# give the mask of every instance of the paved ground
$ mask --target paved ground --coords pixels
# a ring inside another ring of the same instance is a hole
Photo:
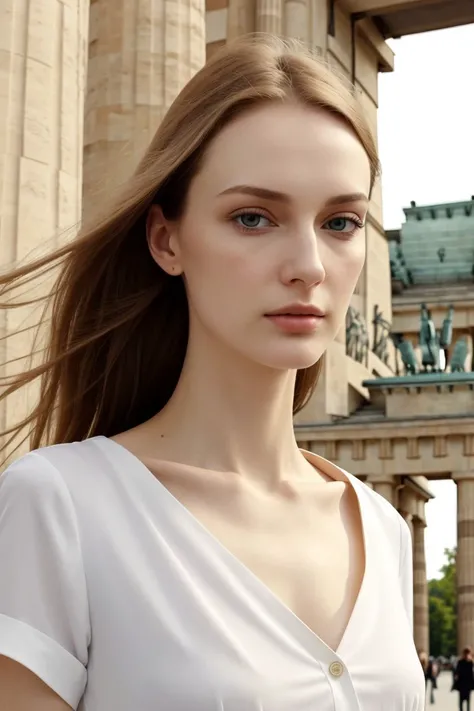
[[[452,676],[451,672],[443,672],[438,679],[438,689],[435,693],[435,705],[429,705],[429,697],[427,700],[426,708],[430,711],[458,711],[458,692],[450,692],[452,680]]]

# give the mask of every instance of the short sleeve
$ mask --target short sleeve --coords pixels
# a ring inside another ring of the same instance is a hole
[[[75,710],[78,706],[86,685],[86,671],[90,638],[90,627],[85,576],[75,509],[65,481],[51,463],[40,452],[32,452],[11,465],[0,477],[0,654],[18,662],[33,672]]]
[[[412,631],[413,631],[413,545],[410,530],[405,520],[400,515],[399,519],[400,523],[400,568],[399,573],[401,590],[405,607]]]

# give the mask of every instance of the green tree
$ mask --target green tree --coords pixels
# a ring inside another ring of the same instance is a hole
[[[456,549],[445,549],[446,562],[440,570],[441,578],[428,581],[429,601],[430,653],[436,656],[450,656],[457,653],[457,605],[456,582]]]

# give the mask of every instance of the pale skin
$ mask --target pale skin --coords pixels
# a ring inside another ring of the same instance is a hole
[[[337,650],[352,613],[363,579],[365,559],[362,525],[356,496],[349,482],[335,480],[314,468],[298,449],[293,429],[292,404],[296,370],[316,363],[340,329],[366,257],[363,224],[367,215],[370,174],[369,160],[355,135],[341,119],[317,109],[288,104],[259,107],[240,117],[221,131],[207,150],[201,170],[192,181],[184,214],[177,222],[168,222],[157,205],[150,212],[146,229],[151,256],[168,274],[185,280],[190,310],[190,333],[188,351],[181,379],[168,405],[150,421],[113,438],[144,462],[169,490],[206,528],[333,650]],[[0,711],[64,711],[70,708],[27,670],[0,656]],[[293,303],[316,305],[325,315],[312,333],[286,333],[266,315]],[[165,478],[160,470],[160,459],[188,465]],[[263,196],[261,189],[280,194]]]

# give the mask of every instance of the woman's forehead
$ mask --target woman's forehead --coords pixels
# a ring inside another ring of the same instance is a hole
[[[255,185],[287,193],[298,192],[306,188],[316,189],[320,182],[340,193],[368,192],[370,187],[370,162],[362,145],[351,129],[338,117],[317,109],[290,105],[275,106],[271,105],[248,112],[227,125],[214,139],[205,154],[197,179],[203,189],[220,193],[236,185]],[[329,185],[334,181],[334,189]]]

